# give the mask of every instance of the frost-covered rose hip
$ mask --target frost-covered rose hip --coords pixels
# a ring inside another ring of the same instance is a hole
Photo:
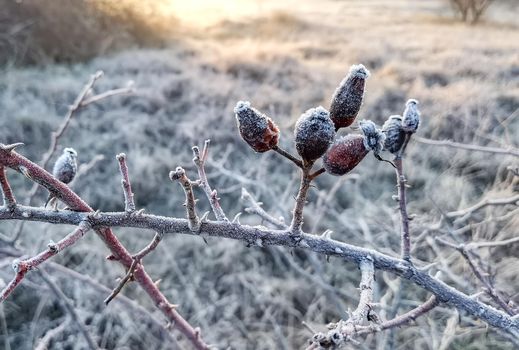
[[[335,136],[335,132],[334,125],[329,116],[329,113],[323,107],[319,106],[320,107],[308,109],[304,114],[303,113],[296,123],[294,132],[296,149],[302,158],[306,161],[312,161],[318,159],[327,151]]]
[[[405,139],[405,133],[402,128],[402,117],[398,115],[392,115],[387,119],[382,128],[382,132],[387,136],[384,143],[384,148],[388,151],[394,154],[398,153],[402,147]]]
[[[274,148],[278,145],[279,137],[279,129],[271,119],[257,110],[251,107],[250,102],[246,101],[239,101],[234,109],[241,137],[257,152],[265,152]]]
[[[330,119],[334,122],[336,130],[340,128],[350,126],[354,121],[359,112],[362,104],[366,80],[369,76],[369,71],[361,64],[351,66],[348,75],[345,77],[337,88],[331,100],[330,113]]]
[[[365,145],[365,137],[357,134],[349,134],[336,140],[326,153],[323,159],[323,164],[326,172],[332,175],[340,176],[346,174],[356,167],[369,152]]]
[[[418,101],[414,99],[409,99],[406,103],[406,107],[403,114],[402,125],[403,130],[408,133],[415,133],[419,127],[420,121],[420,113],[418,109]]]

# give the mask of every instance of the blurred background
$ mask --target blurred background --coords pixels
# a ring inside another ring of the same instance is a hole
[[[248,205],[239,200],[244,187],[273,215],[289,220],[299,181],[296,169],[275,154],[256,154],[239,138],[233,112],[237,100],[247,100],[274,119],[282,130],[281,145],[294,153],[292,132],[295,121],[307,109],[321,104],[328,109],[332,93],[352,64],[362,63],[371,71],[360,119],[371,119],[380,125],[392,114],[402,114],[407,98],[418,98],[423,116],[419,137],[504,148],[519,147],[519,1],[495,0],[475,12],[465,7],[466,1],[430,0],[232,0],[148,1],[126,0],[0,0],[0,139],[1,143],[25,142],[19,152],[38,162],[69,107],[91,75],[98,70],[104,71],[92,94],[133,84],[136,93],[111,97],[78,111],[60,142],[56,158],[64,147],[75,147],[81,165],[97,160],[72,188],[97,210],[120,211],[124,206],[116,154],[126,152],[137,206],[153,214],[184,217],[182,188],[168,180],[168,172],[181,165],[195,178],[191,147],[212,139],[207,171],[212,186],[217,189],[225,212],[232,218]],[[268,247],[246,247],[242,242],[169,235],[144,262],[153,279],[162,279],[161,289],[193,325],[201,327],[205,340],[223,349],[301,349],[312,334],[301,323],[322,331],[327,323],[347,317],[346,310],[356,308],[359,273],[353,264],[303,251]],[[508,198],[518,193],[517,157],[474,152],[413,142],[408,146],[409,210],[415,217],[411,224],[414,253],[419,264],[441,261],[434,270],[446,282],[468,294],[478,293],[482,287],[458,253],[436,244],[434,236],[446,236],[459,242],[501,240],[518,236],[519,212],[516,205],[489,206],[455,222],[439,221],[442,214],[465,208],[487,198]],[[102,302],[124,272],[117,264],[105,260],[107,250],[95,235],[89,235],[42,267],[75,307],[80,318],[103,349],[190,349],[183,338],[167,336],[160,328],[166,323],[136,284],[125,287],[123,294],[143,306],[143,310],[120,296],[106,308]],[[316,233],[333,230],[333,238],[397,255],[400,248],[399,217],[394,200],[395,176],[392,167],[369,156],[350,174],[344,177],[320,176],[311,192],[305,212],[305,231]],[[69,317],[51,288],[34,272],[0,308],[0,349],[33,349],[43,342],[51,349],[83,349],[88,347],[75,323],[59,328]],[[514,349],[507,339],[480,321],[441,306],[411,327],[373,335],[351,349]],[[478,250],[478,257],[499,291],[511,302],[519,302],[517,244]],[[412,308],[429,298],[426,292],[389,274],[378,272],[375,296],[380,302],[380,316],[386,320]],[[9,237],[21,232],[14,249],[30,256],[45,248],[50,239],[59,240],[71,228],[35,223],[0,222],[0,232]],[[114,230],[132,253],[148,244],[154,232],[129,229]],[[0,242],[0,285],[12,278],[13,251],[6,240]],[[9,177],[20,203],[29,197],[31,182],[10,171]],[[244,212],[241,223],[269,225]],[[209,208],[202,192],[198,192],[200,212]],[[32,202],[42,206],[47,195],[40,191]]]

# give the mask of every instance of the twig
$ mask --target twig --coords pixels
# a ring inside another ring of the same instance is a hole
[[[49,348],[49,344],[51,343],[52,339],[56,337],[62,333],[68,328],[70,321],[70,317],[66,317],[65,320],[56,327],[52,329],[47,331],[44,336],[40,339],[34,350],[48,350]]]
[[[481,269],[473,260],[469,252],[464,244],[457,245],[453,243],[449,242],[445,240],[440,237],[436,237],[436,241],[442,244],[450,247],[458,251],[462,256],[466,260],[474,274],[477,278],[485,287],[485,292],[504,310],[510,315],[514,315],[514,311],[503,298],[496,290],[488,279],[484,277],[484,273]]]
[[[448,140],[434,140],[416,136],[415,134],[414,139],[420,143],[427,144],[437,146],[443,146],[448,147],[488,153],[510,155],[515,157],[519,157],[519,149],[512,147],[502,148],[494,147],[490,147],[460,143],[455,142]]]
[[[271,149],[273,150],[282,156],[293,162],[294,164],[302,169],[303,169],[303,162],[299,159],[292,155],[288,152],[278,146],[275,147]]]
[[[350,341],[354,341],[353,337],[357,334],[357,327],[368,321],[368,315],[371,310],[373,302],[374,282],[374,267],[373,260],[369,255],[359,263],[359,268],[361,272],[361,279],[359,287],[360,291],[360,296],[358,305],[355,311],[352,312],[348,320],[341,320],[334,325],[327,334],[317,333],[312,337],[313,344],[309,348],[315,348],[315,345],[325,348],[334,348],[341,345],[345,342]]]
[[[169,175],[170,179],[174,182],[178,180],[184,190],[186,198],[185,207],[186,205],[187,216],[189,223],[189,229],[194,232],[198,232],[200,230],[201,224],[200,220],[196,212],[196,200],[193,192],[192,185],[191,181],[187,177],[183,168],[177,167],[175,171],[171,171]]]
[[[301,233],[303,222],[303,211],[306,204],[306,200],[308,191],[312,180],[310,176],[310,172],[313,165],[313,161],[308,164],[305,164],[302,170],[300,187],[297,195],[296,200],[295,206],[292,213],[293,215],[291,223],[289,230],[295,235],[299,235]]]
[[[54,293],[58,301],[68,313],[83,336],[87,342],[88,346],[91,350],[98,350],[99,348],[92,336],[84,324],[79,317],[72,303],[59,287],[47,274],[42,268],[39,272],[40,276],[43,280]]]
[[[496,241],[482,242],[471,242],[466,244],[465,246],[467,250],[477,249],[479,248],[490,247],[507,246],[511,244],[518,243],[519,241],[519,235],[518,237],[514,237],[509,239]]]
[[[321,168],[313,173],[309,174],[310,180],[314,180],[316,178],[320,175],[326,172],[326,170],[323,166],[323,168]]]
[[[505,198],[485,199],[474,205],[468,208],[461,210],[450,212],[446,214],[447,217],[452,218],[457,217],[461,217],[465,218],[469,216],[476,211],[481,209],[487,206],[493,206],[513,204],[515,205],[519,204],[519,194],[513,196]]]
[[[229,221],[219,203],[216,190],[212,190],[208,182],[207,177],[205,171],[205,163],[207,159],[208,155],[210,140],[205,140],[203,148],[201,155],[198,146],[191,147],[194,155],[193,161],[195,164],[198,171],[199,179],[198,185],[202,188],[206,195],[217,220],[220,221]]]
[[[406,185],[407,181],[403,172],[403,161],[402,157],[395,157],[394,163],[396,167],[396,171],[398,194],[398,198],[401,221],[401,255],[404,260],[411,262],[410,250],[411,250],[410,240],[409,223],[409,218],[407,213],[406,190]]]
[[[160,242],[162,238],[162,234],[156,233],[152,241],[144,248],[136,254],[132,256],[133,261],[125,276],[121,280],[114,290],[112,292],[104,301],[105,304],[109,304],[111,300],[113,300],[120,292],[128,281],[134,278],[133,277],[135,270],[139,264],[141,264],[142,259],[149,253],[155,249]]]
[[[22,281],[27,273],[37,267],[44,262],[64,249],[76,243],[79,239],[83,237],[90,228],[88,221],[83,221],[69,234],[64,238],[56,243],[50,242],[47,249],[33,257],[26,260],[20,260],[13,262],[13,268],[16,273],[15,277],[8,284],[0,293],[0,302],[3,302],[14,290]]]
[[[123,187],[125,206],[125,211],[128,213],[133,213],[136,209],[134,201],[134,195],[132,191],[131,184],[129,177],[128,168],[126,162],[126,154],[121,153],[116,156],[119,163],[119,167],[122,178],[121,181],[122,189]]]
[[[246,213],[254,214],[258,216],[264,220],[272,224],[275,228],[280,229],[285,229],[287,226],[284,221],[276,218],[267,213],[261,206],[245,188],[242,188],[241,199],[248,203],[249,207],[245,208]]]
[[[7,179],[6,171],[5,167],[1,166],[0,167],[0,184],[3,198],[4,206],[6,206],[9,208],[14,208],[16,205],[16,201],[9,183]]]

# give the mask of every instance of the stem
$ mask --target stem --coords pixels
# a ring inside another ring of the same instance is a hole
[[[131,213],[135,211],[134,195],[132,191],[131,184],[129,177],[128,167],[126,163],[126,154],[121,153],[116,156],[119,163],[120,172],[122,177],[121,184],[123,189],[124,195],[125,206],[125,210],[127,213]]]
[[[410,249],[409,217],[407,212],[406,191],[406,179],[403,172],[403,161],[401,156],[397,156],[394,162],[396,169],[397,182],[399,207],[401,219],[401,255],[404,260],[411,262]]]
[[[275,147],[271,149],[277,152],[277,153],[291,161],[297,166],[301,168],[302,169],[304,168],[303,163],[303,162],[288,152],[284,150],[278,146],[275,146]]]
[[[4,205],[9,208],[14,208],[16,205],[16,200],[14,196],[6,175],[6,170],[4,166],[0,166],[0,184],[2,192],[3,197]]]
[[[303,213],[304,207],[306,203],[307,194],[312,180],[310,176],[310,171],[313,165],[313,162],[307,164],[302,168],[301,181],[299,190],[296,199],[296,203],[293,211],[293,215],[289,231],[298,236],[301,232],[303,221]]]
[[[187,177],[183,168],[177,167],[175,171],[170,172],[169,178],[173,181],[179,181],[179,182],[184,190],[186,198],[186,203],[185,203],[188,221],[190,230],[197,233],[200,229],[201,223],[199,218],[196,212],[196,200],[193,192],[192,185],[191,181]]]

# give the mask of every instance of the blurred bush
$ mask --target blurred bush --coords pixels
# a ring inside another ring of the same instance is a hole
[[[136,46],[160,46],[165,42],[176,27],[175,20],[163,10],[164,0],[145,2],[134,0],[110,1],[98,0],[0,0],[0,65],[12,64],[17,65],[83,61],[104,53]]]

